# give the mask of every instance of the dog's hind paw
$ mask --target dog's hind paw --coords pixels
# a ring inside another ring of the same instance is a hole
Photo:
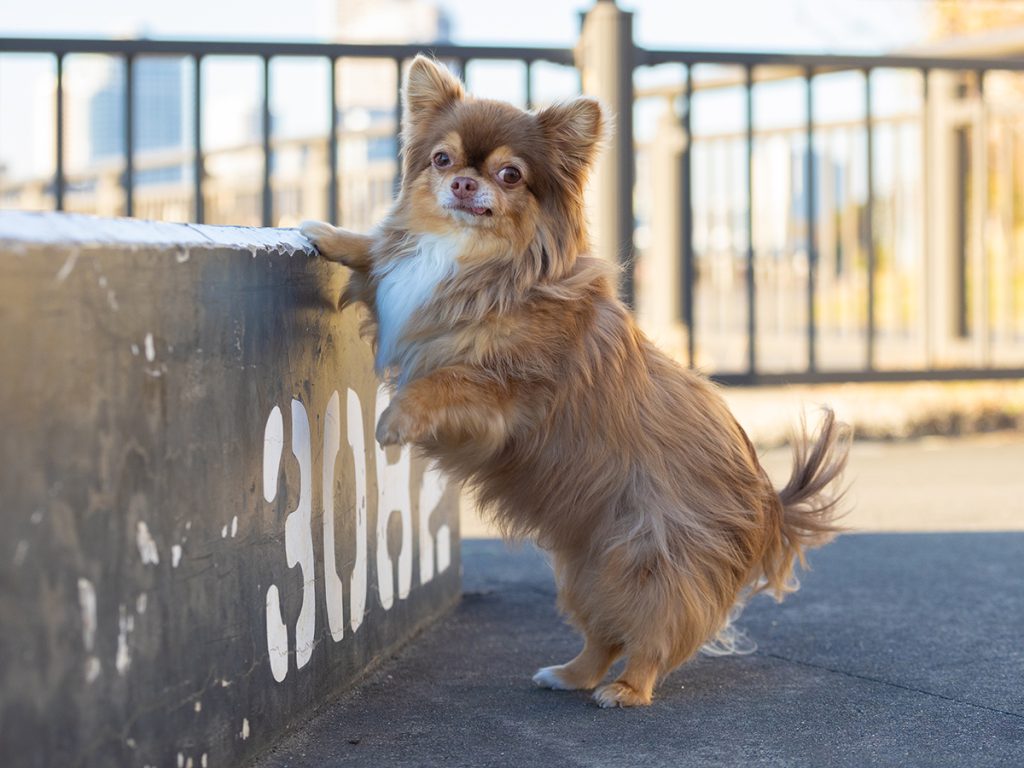
[[[593,695],[594,701],[602,708],[644,706],[650,705],[651,698],[643,695],[625,683],[616,681],[597,689]]]
[[[561,668],[560,666],[550,666],[541,668],[533,675],[532,680],[537,686],[554,690],[575,690],[576,688],[562,680],[558,673]]]

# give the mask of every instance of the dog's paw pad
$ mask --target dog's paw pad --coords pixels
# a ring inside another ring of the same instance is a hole
[[[539,669],[533,676],[532,679],[537,686],[554,690],[573,690],[573,687],[564,682],[558,675],[559,666],[550,666]]]
[[[597,689],[593,695],[594,701],[602,708],[645,706],[650,705],[650,698],[643,696],[627,684],[619,682],[614,682]]]

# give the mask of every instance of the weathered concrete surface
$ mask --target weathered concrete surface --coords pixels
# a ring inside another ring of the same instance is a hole
[[[219,766],[237,764],[274,740],[289,725],[351,682],[370,662],[452,605],[459,592],[458,522],[453,492],[407,450],[378,451],[373,436],[376,415],[387,403],[373,376],[369,347],[358,338],[356,315],[335,310],[345,271],[321,261],[296,231],[158,225],[49,214],[0,213],[0,490],[0,765],[16,766]]]
[[[847,536],[812,555],[813,570],[803,576],[803,588],[781,605],[758,597],[739,622],[760,645],[752,656],[699,659],[668,677],[651,708],[644,710],[600,710],[583,694],[534,688],[529,676],[538,666],[564,661],[578,650],[577,637],[556,618],[551,571],[532,547],[514,553],[495,541],[463,541],[465,596],[458,610],[255,764],[259,768],[331,768],[335,766],[773,766],[920,766],[924,768],[1024,765],[1024,533]]]

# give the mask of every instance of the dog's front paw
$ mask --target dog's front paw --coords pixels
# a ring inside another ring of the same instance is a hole
[[[426,432],[421,421],[399,406],[396,402],[392,402],[381,415],[376,428],[376,438],[379,444],[383,446],[398,445],[415,442],[424,437]]]
[[[365,269],[370,238],[320,221],[303,221],[300,226],[300,232],[315,245],[320,254],[326,259],[337,262],[354,269]]]
[[[329,244],[333,243],[336,237],[336,228],[326,222],[314,221],[303,221],[300,225],[299,230],[324,256]]]

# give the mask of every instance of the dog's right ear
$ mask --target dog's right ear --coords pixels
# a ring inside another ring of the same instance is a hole
[[[537,121],[544,133],[557,149],[557,155],[560,165],[571,178],[581,180],[593,163],[599,148],[606,135],[609,122],[604,109],[599,102],[591,98],[579,97],[570,101],[556,104],[541,110],[537,113]]]
[[[460,81],[445,67],[433,59],[421,54],[415,57],[407,73],[405,85],[403,90],[406,116],[413,121],[439,111],[463,98],[464,92]]]

